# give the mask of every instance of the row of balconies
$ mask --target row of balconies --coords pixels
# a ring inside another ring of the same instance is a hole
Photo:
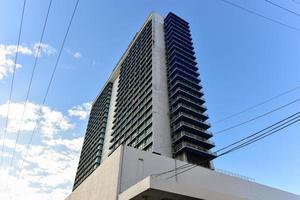
[[[151,58],[145,66],[144,68],[143,66],[143,72],[142,72],[138,74],[134,74],[134,78],[129,80],[124,81],[124,83],[120,82],[119,81],[118,89],[117,98],[117,102],[116,106],[118,107],[119,104],[123,102],[119,101],[118,101],[119,99],[123,99],[126,100],[131,92],[138,87],[140,83],[139,81],[140,81],[147,79],[150,75],[151,77],[151,67],[152,69],[151,61],[152,63]],[[123,84],[122,88],[121,85],[121,84]],[[135,92],[131,93],[132,94]]]
[[[119,133],[115,133],[113,138],[112,138],[110,142],[116,142],[121,138],[127,133],[131,133],[141,126],[141,125],[144,121],[146,119],[152,114],[150,110],[152,106],[153,105],[149,105],[144,109],[147,110],[149,109],[150,113],[149,111],[150,114],[142,116],[143,117],[136,118],[130,123],[126,124],[126,125]]]
[[[112,128],[114,131],[118,131],[121,127],[121,125],[125,126],[129,121],[133,120],[136,116],[141,110],[145,105],[149,104],[149,101],[151,101],[151,96],[152,92],[151,88],[151,84],[150,83],[148,88],[147,86],[147,89],[144,95],[140,97],[143,100],[139,103],[135,104],[133,108],[129,109],[126,109],[126,111],[122,112],[119,111],[115,113],[113,124],[114,122],[114,124]],[[115,133],[111,134],[114,135],[114,134]]]
[[[130,88],[130,90],[125,93],[124,92],[124,96],[117,98],[117,103],[115,111],[117,113],[123,113],[130,108],[131,108],[132,105],[137,105],[137,100],[141,100],[143,97],[141,96],[143,93],[149,86],[152,82],[151,70],[149,70],[147,74],[144,76],[143,81],[139,87],[134,87]],[[119,117],[118,114],[114,117]]]

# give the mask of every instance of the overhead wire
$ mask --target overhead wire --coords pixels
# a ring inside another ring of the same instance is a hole
[[[259,13],[255,11],[249,9],[245,7],[239,5],[227,0],[219,0],[225,3],[234,7],[239,8],[239,9],[252,14],[267,20],[280,25],[295,31],[300,32],[300,28],[295,27],[282,22],[266,16]]]
[[[222,118],[218,120],[213,122],[214,124],[222,122],[237,116],[247,112],[267,103],[279,98],[290,93],[300,89],[300,86],[297,86],[281,93],[271,97],[263,101],[246,108],[234,113]]]
[[[223,153],[218,155],[217,158],[221,157],[228,154],[238,150],[247,146],[264,138],[274,134],[281,130],[286,128],[300,121],[300,118],[298,117],[296,118],[298,119],[288,124],[273,131],[261,137],[249,142],[246,142],[242,144],[237,147],[235,147]],[[188,165],[183,171],[179,172],[174,175],[168,177],[165,179],[169,179],[184,173],[193,169],[199,166],[200,165],[195,165],[191,164],[189,168]],[[177,169],[173,170],[174,171]],[[205,162],[207,162],[206,160]]]
[[[22,33],[24,17],[26,5],[27,0],[24,0],[23,2],[21,18],[18,35],[15,57],[14,61],[14,65],[12,73],[12,78],[10,87],[9,98],[7,104],[7,113],[5,127],[3,135],[3,138],[1,152],[2,154],[0,164],[1,166],[4,155],[4,151],[5,141],[7,133],[9,118],[10,109],[12,96],[14,84],[16,68],[17,65],[18,55],[20,43]]]
[[[296,119],[300,117],[300,112],[298,112],[296,113],[273,124],[272,125],[265,128],[246,137],[231,144],[216,151],[214,152],[217,153],[226,149],[237,144],[247,140],[250,139],[252,140],[255,135],[257,137],[261,136],[260,133],[266,134],[271,131],[276,130],[277,128],[287,124]],[[264,133],[263,133],[264,131],[268,131]],[[271,130],[268,130],[269,129]]]
[[[218,157],[221,156],[225,155],[232,152],[242,148],[256,142],[276,133],[281,130],[286,128],[300,121],[300,117],[298,116],[297,116],[287,122],[283,124],[284,126],[273,128],[272,131],[269,131],[263,134],[259,135],[254,138],[239,145],[218,155]]]
[[[280,121],[273,124],[272,125],[246,137],[239,141],[232,144],[237,144],[241,142],[241,141],[245,141],[245,142],[228,150],[220,154],[218,154],[216,158],[218,158],[225,155],[247,146],[262,139],[271,135],[296,123],[300,121],[300,112],[298,112],[294,114],[287,117]],[[167,178],[168,179],[183,173],[192,169],[208,161],[210,161],[210,159],[206,159],[201,162],[197,165],[189,163],[187,163],[179,167],[166,171],[160,173],[154,174],[156,177],[161,176],[165,174],[167,174],[177,170],[182,170],[183,168],[183,171],[179,172],[174,175]],[[251,136],[257,136],[247,141],[246,142],[246,138],[251,138]],[[214,152],[214,153],[221,152],[219,151],[226,149],[224,148],[221,149]],[[263,133],[259,135],[257,134],[261,132]],[[233,145],[228,145],[227,148],[230,146],[230,147]],[[268,130],[269,131],[265,132],[262,131],[265,130],[263,131]],[[279,126],[272,128],[277,125]],[[267,129],[273,128],[271,130]]]
[[[37,50],[36,49],[35,59],[29,83],[27,90],[25,101],[22,113],[19,127],[17,133],[17,135],[15,143],[13,150],[12,156],[10,161],[9,168],[9,170],[12,166],[16,151],[17,145],[19,140],[20,132],[22,128],[23,124],[23,120],[24,118],[27,105],[32,84],[33,79],[38,61],[39,57],[40,57],[41,49],[46,28],[47,22],[48,22],[49,14],[51,9],[52,1],[54,0],[50,0],[48,6],[46,15],[43,26],[42,31]]]
[[[42,103],[42,106],[45,105],[51,85],[53,81],[56,70],[65,44],[67,37],[69,33],[70,29],[72,23],[80,0],[76,0],[75,6],[74,6],[72,14],[68,24],[68,26],[62,42],[58,55],[52,72],[51,77],[46,90]],[[25,160],[30,148],[33,138],[34,135],[37,130],[39,119],[36,120],[35,126],[30,136],[29,142],[27,143],[25,152],[19,169],[20,173],[20,175],[23,169]],[[39,112],[41,112],[42,107],[41,107]]]
[[[300,14],[291,10],[280,5],[269,0],[263,0],[266,2],[281,9],[291,13],[299,17],[300,17]]]
[[[300,98],[297,99],[292,101],[288,103],[276,108],[272,110],[257,116],[242,122],[229,127],[218,131],[214,133],[216,134],[215,135],[225,132],[226,132],[233,129],[241,126],[251,122],[268,115],[284,108],[300,101]]]

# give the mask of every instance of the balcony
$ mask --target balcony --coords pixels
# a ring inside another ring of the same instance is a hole
[[[175,71],[179,70],[187,74],[189,74],[193,77],[198,77],[200,74],[197,72],[198,68],[196,67],[186,66],[181,64],[177,62],[176,62],[171,66],[169,66],[168,70],[169,76],[173,76],[172,75]]]
[[[180,56],[172,57],[168,62],[169,66],[172,66],[173,63],[177,61],[178,62],[182,63],[184,65],[190,66],[194,68],[196,68],[194,67],[198,64],[194,61],[193,61],[186,59],[183,57],[179,55]]]
[[[198,95],[197,95],[186,90],[180,89],[182,88],[177,88],[177,89],[170,93],[170,97],[173,98],[175,98],[180,95],[180,96],[184,96],[197,102],[197,101],[201,101],[200,100],[203,95],[204,94],[200,91]]]
[[[187,90],[191,92],[196,94],[200,93],[200,89],[202,88],[201,86],[197,84],[193,84],[187,83],[188,82],[181,80],[176,81],[174,84],[173,83],[170,89],[170,91],[174,91],[177,88],[181,88],[185,90]]]
[[[208,159],[213,159],[217,157],[217,154],[200,146],[191,143],[185,142],[181,142],[183,143],[180,143],[174,147],[174,152],[175,154],[179,154],[186,150],[193,153],[197,154],[203,157],[210,158]]]
[[[195,60],[196,59],[194,55],[195,54],[194,51],[192,51],[186,48],[182,47],[182,45],[179,45],[181,44],[171,42],[172,47],[171,48],[169,47],[168,46],[167,55],[170,56],[175,52],[179,52],[183,55],[189,57],[189,59]],[[170,45],[169,43],[168,45]]]
[[[174,106],[179,103],[183,103],[187,105],[188,106],[194,107],[196,109],[200,109],[198,110],[202,112],[202,113],[206,111],[207,109],[208,108],[204,105],[202,105],[206,102],[205,101],[203,97],[200,98],[195,101],[192,99],[185,96],[180,95],[175,98],[173,98],[171,102],[172,102],[172,106]]]
[[[204,127],[203,124],[204,123],[208,125],[210,124],[206,122],[203,122],[208,119],[208,115],[204,113],[202,113],[191,111],[187,108],[182,107],[182,109],[178,108],[176,111],[178,112],[174,112],[171,114],[177,114],[174,116],[172,116],[172,123],[176,123],[175,124],[181,121],[185,121],[189,123],[194,124],[201,127]]]
[[[204,113],[201,112],[201,109],[195,108],[197,107],[187,105],[182,103],[178,103],[177,105],[172,107],[172,114],[175,114],[181,111],[184,111],[193,115],[197,115],[202,114],[203,121],[207,120],[208,119],[208,115]]]
[[[168,78],[170,85],[176,84],[174,83],[178,80],[181,80],[187,83],[188,84],[194,85],[198,85],[200,86],[199,91],[202,87],[199,83],[200,83],[200,80],[196,77],[194,77],[190,75],[185,73],[180,72],[178,73],[177,73],[173,76]]]
[[[172,51],[171,49],[170,53],[169,51],[167,55],[168,56],[168,60],[172,60],[175,56],[175,58],[179,57],[183,59],[187,60],[187,61],[192,63],[195,62],[195,58],[194,56],[189,54],[185,52],[183,52],[175,48],[174,47]]]
[[[173,126],[172,131],[173,132],[178,133],[182,131],[185,131],[193,133],[199,136],[203,137],[207,139],[211,138],[213,136],[211,132],[198,126],[185,122],[181,122]]]
[[[187,141],[191,142],[195,144],[199,144],[199,145],[204,147],[205,148],[210,149],[214,147],[215,145],[215,143],[202,137],[196,135],[185,131],[183,131],[173,136],[173,143],[176,144],[177,144],[182,141]]]

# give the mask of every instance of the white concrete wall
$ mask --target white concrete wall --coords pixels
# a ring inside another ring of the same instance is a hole
[[[107,124],[105,134],[104,145],[102,155],[101,163],[107,158],[110,152],[109,148],[111,144],[110,140],[112,139],[111,133],[112,135],[113,129],[112,131],[114,116],[115,112],[116,98],[118,86],[119,80],[119,76],[113,81],[112,93],[109,110]]]
[[[175,168],[175,162],[179,167],[187,163],[166,157],[143,151],[130,147],[123,147],[121,146],[96,169],[66,200],[115,200],[122,196],[119,200],[127,200],[126,197],[131,197],[135,195],[134,193],[143,192],[148,188],[200,199],[211,200],[300,200],[300,196],[263,185],[251,182],[217,172],[201,167],[196,167],[191,170],[169,179],[167,178],[175,174],[174,170],[170,173],[160,176],[156,176],[155,174]],[[179,169],[177,173],[182,172]]]
[[[116,200],[118,192],[119,184],[118,179],[119,181],[120,169],[120,163],[122,156],[122,148],[119,148],[108,158],[82,183],[65,199],[68,200]]]
[[[164,28],[163,17],[153,12],[152,17],[153,36],[152,59],[152,102],[153,106],[152,110],[153,128],[153,152],[159,153],[165,156],[172,157],[171,136],[170,127],[168,95],[167,80],[167,71],[165,53]]]
[[[195,168],[170,179],[166,179],[175,174],[175,171],[158,177],[154,176],[156,189],[163,189],[172,192],[180,192],[180,194],[207,200],[232,200],[233,198],[238,199],[261,200],[300,200],[300,196],[299,196],[270,187],[231,176],[201,167],[195,167]],[[120,191],[123,192],[125,191],[136,183],[151,175],[170,170],[175,168],[175,160],[170,158],[153,154],[148,152],[144,152],[134,148],[126,147],[124,150],[124,156],[122,168],[122,175]],[[177,167],[187,163],[180,161],[176,161]],[[179,173],[184,170],[177,170],[177,173]]]

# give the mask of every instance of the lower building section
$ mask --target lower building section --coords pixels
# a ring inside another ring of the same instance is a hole
[[[199,166],[192,165],[193,169],[187,170],[183,166],[188,163],[126,146],[120,146],[113,154],[103,161],[103,163],[71,193],[66,200],[127,200],[217,200],[300,200],[300,196],[253,182],[218,172]]]

